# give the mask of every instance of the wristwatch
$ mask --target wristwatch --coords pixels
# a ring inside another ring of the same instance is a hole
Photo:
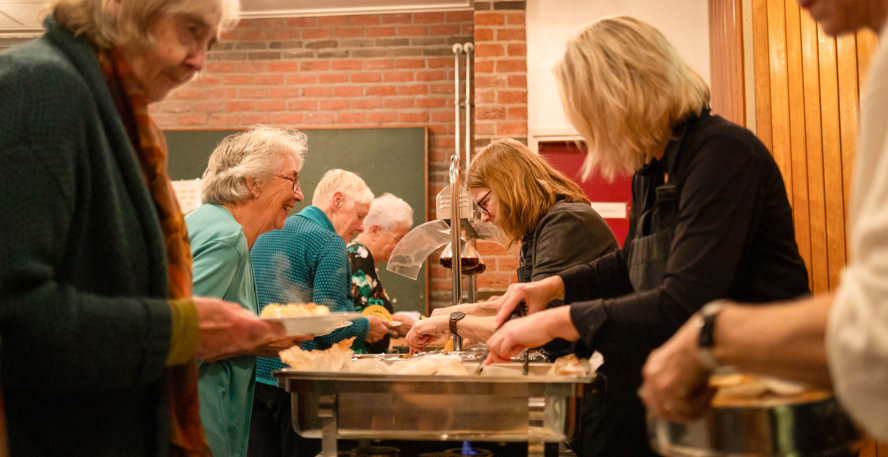
[[[718,314],[725,304],[725,300],[717,300],[704,305],[700,312],[701,320],[699,325],[698,346],[698,357],[702,364],[711,371],[720,365],[714,354],[714,334],[716,318]]]
[[[458,311],[450,313],[449,324],[450,333],[458,336],[457,327],[457,322],[465,317],[465,313]]]

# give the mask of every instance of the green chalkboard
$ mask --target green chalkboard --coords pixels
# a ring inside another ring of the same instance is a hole
[[[303,168],[300,174],[305,201],[297,204],[294,213],[309,205],[315,186],[326,171],[335,168],[345,169],[359,174],[377,196],[389,192],[407,201],[414,210],[414,226],[427,221],[428,188],[427,183],[427,127],[407,127],[402,128],[307,129],[301,130],[308,138],[308,147]],[[164,132],[169,150],[169,172],[172,179],[192,179],[201,177],[210,154],[221,139],[237,130],[203,130],[195,131],[171,130]],[[383,264],[379,269],[380,279],[394,302],[396,311],[417,311],[426,314],[428,297],[426,265],[415,281],[386,271]]]

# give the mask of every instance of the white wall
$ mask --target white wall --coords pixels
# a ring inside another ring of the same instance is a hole
[[[565,42],[587,24],[598,18],[616,15],[630,15],[645,21],[658,28],[679,50],[689,63],[706,81],[710,83],[709,54],[708,0],[527,0],[527,39],[529,132],[531,143],[549,136],[557,137],[573,134],[573,130],[569,125],[563,113],[554,77],[551,70],[563,55]]]

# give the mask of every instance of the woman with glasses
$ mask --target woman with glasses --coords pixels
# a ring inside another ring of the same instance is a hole
[[[303,133],[266,127],[259,127],[224,138],[212,153],[201,181],[201,197],[203,204],[185,217],[191,243],[194,291],[197,295],[221,298],[239,304],[253,314],[258,314],[258,301],[249,251],[260,234],[282,228],[290,210],[303,198],[298,179],[306,146],[306,137]],[[246,455],[255,381],[256,355],[272,355],[310,337],[286,337],[280,341],[239,353],[225,354],[212,360],[198,360],[200,412],[210,447],[216,457]]]
[[[523,144],[513,139],[503,139],[490,144],[478,153],[471,164],[467,176],[467,187],[481,213],[481,220],[498,225],[511,243],[521,243],[518,272],[518,282],[534,281],[548,277],[575,265],[586,263],[616,250],[618,246],[613,234],[603,219],[592,207],[580,187]],[[484,341],[494,333],[496,308],[485,304],[468,304],[434,310],[431,318],[416,322],[407,339],[411,349],[417,350],[450,334],[450,314],[459,311],[465,314],[456,324],[457,334],[472,341]],[[553,359],[567,352],[567,342],[551,342],[544,348]],[[553,301],[550,306],[559,306],[561,301]]]
[[[356,311],[361,311],[369,306],[376,305],[383,306],[401,325],[392,329],[383,339],[373,343],[367,342],[361,350],[367,353],[384,353],[389,349],[390,335],[401,336],[406,335],[415,320],[404,314],[394,314],[394,308],[377,274],[376,262],[387,262],[396,244],[406,235],[413,223],[413,211],[407,202],[387,192],[374,200],[364,221],[365,230],[357,235],[347,246],[351,268],[351,287]]]
[[[599,373],[607,378],[607,389],[584,395],[583,425],[574,449],[581,456],[654,455],[648,444],[644,409],[637,392],[641,384],[641,369],[649,352],[667,340],[686,320],[707,302],[724,297],[758,303],[808,294],[807,273],[795,242],[792,213],[779,169],[765,146],[751,132],[709,112],[710,92],[707,85],[657,29],[632,17],[610,17],[595,22],[566,44],[566,53],[554,70],[568,118],[584,138],[587,148],[585,170],[599,168],[604,176],[633,173],[630,229],[622,250],[539,281],[511,286],[499,302],[498,323],[506,322],[487,343],[493,363],[558,337],[577,342],[573,350],[582,357],[597,349],[605,358]],[[505,322],[514,308],[524,301],[530,315]],[[546,310],[547,303],[560,298],[571,305]]]

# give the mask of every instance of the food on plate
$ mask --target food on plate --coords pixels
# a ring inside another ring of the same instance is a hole
[[[712,405],[718,407],[755,406],[769,406],[783,404],[809,402],[822,400],[831,396],[828,392],[776,378],[743,373],[730,373],[710,376],[709,384],[718,390],[712,400]]]
[[[557,358],[547,373],[548,376],[575,376],[582,377],[589,376],[591,371],[588,359],[580,359],[573,353]]]
[[[276,303],[270,303],[263,308],[260,314],[260,318],[276,318],[326,315],[330,314],[329,308],[324,305],[320,305],[313,303],[298,304],[292,303],[284,305]]]
[[[412,359],[396,362],[390,366],[390,372],[395,374],[414,375],[436,375],[459,376],[465,376],[469,374],[468,370],[459,357],[455,355],[435,354]]]
[[[355,337],[342,340],[326,350],[303,350],[297,345],[283,351],[278,352],[281,360],[292,368],[301,371],[344,371],[344,367],[351,361],[353,354],[351,347]]]
[[[384,306],[378,305],[371,305],[364,308],[362,312],[363,315],[366,316],[374,315],[379,317],[391,324],[393,321],[391,314]]]

